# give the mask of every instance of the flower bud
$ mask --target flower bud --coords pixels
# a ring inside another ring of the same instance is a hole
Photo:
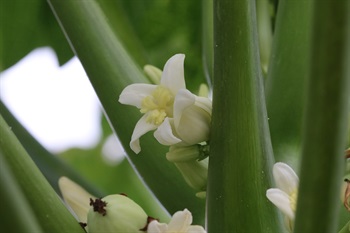
[[[129,233],[144,232],[142,231],[147,225],[147,221],[148,217],[144,210],[137,204],[129,198],[123,195],[116,194],[107,196],[101,199],[90,199],[90,204],[91,206],[89,210],[87,220],[88,232],[91,233],[103,232],[106,233]]]
[[[168,153],[166,154],[166,158],[171,162],[173,162],[178,169],[180,171],[186,182],[186,183],[194,189],[200,191],[205,191],[206,189],[207,178],[208,168],[208,158],[198,161],[201,153],[199,144],[194,146],[182,147],[171,146]]]
[[[150,65],[145,65],[144,67],[144,71],[148,77],[149,77],[152,82],[153,83],[158,85],[160,82],[160,81],[162,74],[162,70],[161,70],[158,68],[154,66]]]

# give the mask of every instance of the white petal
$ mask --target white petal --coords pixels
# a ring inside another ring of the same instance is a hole
[[[202,97],[199,98],[187,90],[181,89],[178,93],[175,98],[174,105],[174,123],[176,132],[183,141],[190,145],[196,144],[205,141],[209,139],[210,126],[211,118],[211,101]]]
[[[134,106],[141,109],[141,105],[142,101],[146,96],[151,95],[152,92],[156,89],[157,85],[146,84],[142,84],[138,83],[136,84],[132,84],[126,87],[122,92],[119,97],[119,102],[123,104],[130,105]]]
[[[205,229],[201,226],[196,225],[194,226],[190,226],[187,231],[187,233],[206,233]]]
[[[189,91],[185,89],[180,89],[175,97],[174,104],[174,122],[176,127],[178,127],[179,123],[180,119],[181,121],[181,116],[184,110],[189,107],[195,104],[195,99],[196,101],[195,95],[193,94]]]
[[[273,170],[273,174],[276,184],[277,187],[282,190],[288,194],[290,194],[296,190],[298,188],[299,180],[298,176],[296,174],[293,169],[286,164],[281,162],[279,162],[274,165]]]
[[[275,205],[286,215],[292,220],[294,220],[295,213],[293,211],[291,207],[290,198],[288,194],[279,189],[271,188],[273,189],[268,189],[266,193],[267,198]]]
[[[135,127],[131,138],[130,147],[137,155],[141,150],[140,144],[139,142],[139,138],[146,133],[153,130],[157,128],[157,126],[153,124],[147,123],[146,120],[148,116],[147,112],[137,123]]]
[[[184,211],[178,211],[173,215],[171,220],[169,224],[168,225],[168,229],[169,231],[186,232],[187,228],[191,225],[192,221],[192,214],[186,209],[182,210]]]
[[[154,133],[154,136],[158,141],[160,143],[167,146],[176,144],[182,141],[174,135],[173,132],[173,119],[171,119],[167,117],[168,118],[165,118],[163,122],[157,129]]]
[[[147,233],[165,233],[167,230],[168,229],[167,224],[161,223],[159,223],[159,222],[155,220],[150,222],[147,229]]]
[[[90,198],[95,198],[94,196],[89,193],[79,185],[74,182],[68,178],[66,177],[61,177],[58,182],[59,187],[61,191],[64,201],[68,204],[77,216],[80,222],[86,223],[87,221],[87,214],[90,207]]]
[[[180,88],[181,89],[186,88],[185,84],[184,73],[184,63],[185,55],[183,54],[177,54],[173,56],[172,56],[166,63],[164,67],[160,83],[161,85],[166,87],[170,89],[175,96]]]

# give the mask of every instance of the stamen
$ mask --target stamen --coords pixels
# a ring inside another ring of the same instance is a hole
[[[140,112],[143,113],[148,113],[150,112],[147,119],[146,119],[148,123],[151,123],[156,125],[160,125],[164,120],[166,116],[172,117],[172,109],[174,102],[174,97],[170,90],[167,88],[162,86],[158,86],[152,93],[152,94],[146,97],[142,100]]]
[[[298,190],[296,189],[291,193],[289,199],[290,197],[290,204],[293,211],[294,213],[296,210],[297,200]]]

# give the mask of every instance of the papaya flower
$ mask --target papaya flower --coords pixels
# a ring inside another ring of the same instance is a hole
[[[162,144],[167,146],[174,145],[185,146],[194,145],[209,140],[210,127],[212,110],[212,103],[209,98],[196,96],[186,89],[180,89],[175,97],[173,118],[168,117],[164,120],[163,124],[158,127],[154,134],[155,138]]]
[[[169,223],[170,224],[160,223],[156,220],[150,222],[147,229],[147,233],[206,233],[206,232],[202,226],[196,225],[191,225],[192,223],[192,216],[191,212],[186,209],[182,210],[184,211],[179,211],[175,213]]]
[[[272,188],[267,190],[266,195],[269,200],[277,207],[281,210],[285,217],[286,226],[290,232],[292,231],[295,217],[296,208],[298,191],[299,179],[293,169],[286,164],[281,162],[279,162],[273,165],[273,175],[277,188]]]
[[[183,66],[185,57],[185,54],[176,54],[167,61],[162,72],[159,85],[135,83],[128,86],[120,93],[119,101],[120,103],[134,106],[140,109],[140,112],[144,114],[137,123],[134,130],[131,138],[130,147],[137,155],[141,150],[139,138],[148,132],[156,129],[163,123],[165,118],[168,117],[172,118],[173,114],[174,100],[176,95],[180,89],[185,89],[184,68]]]

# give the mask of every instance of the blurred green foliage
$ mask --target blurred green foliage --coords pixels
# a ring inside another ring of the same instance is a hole
[[[60,64],[63,64],[69,60],[73,55],[73,54],[59,26],[46,1],[42,0],[15,0],[13,1],[5,0],[1,2],[1,10],[0,19],[1,25],[0,48],[0,71],[3,71],[13,65],[35,48],[45,46],[52,46],[57,53]]]
[[[121,41],[129,50],[133,50],[131,54],[141,67],[147,64],[152,64],[162,69],[166,60],[176,53],[186,53],[185,72],[187,85],[190,90],[196,91],[201,83],[205,82],[201,59],[201,0],[183,1],[165,0],[149,0],[145,1],[133,0],[98,0],[99,4],[104,11],[112,27],[123,27],[121,31]],[[1,71],[9,68],[35,48],[43,46],[52,46],[57,54],[60,64],[63,64],[71,58],[73,54],[53,14],[46,1],[42,0],[14,0],[1,2],[2,8],[0,21],[5,23],[1,24],[0,53],[1,60],[0,67]]]

